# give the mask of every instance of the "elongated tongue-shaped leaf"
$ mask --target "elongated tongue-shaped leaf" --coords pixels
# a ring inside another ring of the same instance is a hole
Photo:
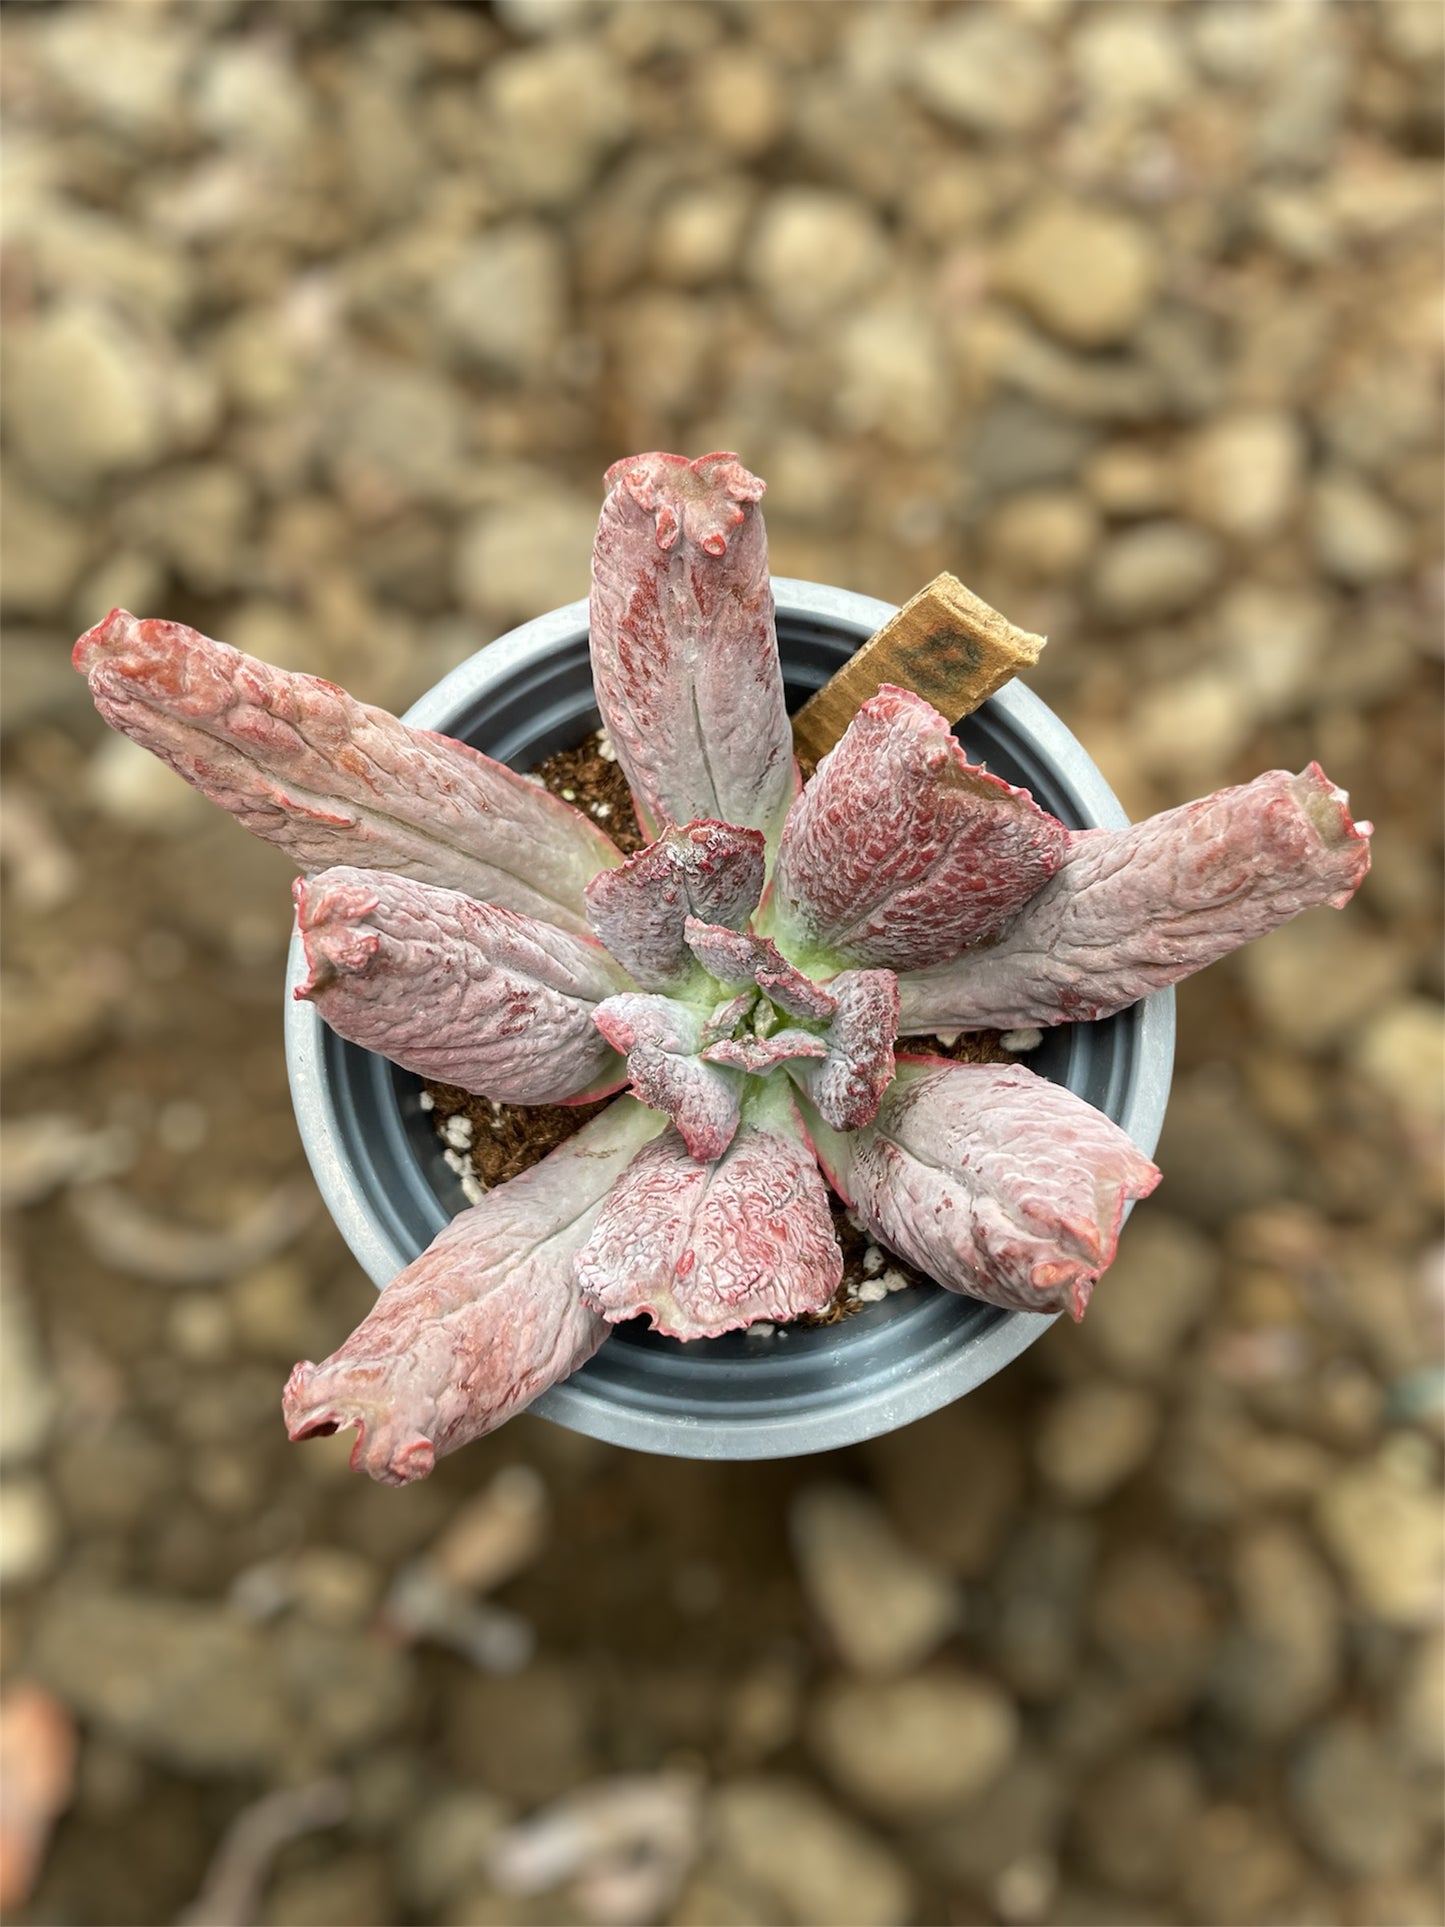
[[[704,1015],[690,1006],[657,994],[626,993],[607,999],[594,1013],[595,1026],[605,1039],[626,1056],[633,1091],[641,1101],[671,1117],[693,1156],[705,1159],[721,1157],[737,1127],[742,1086],[742,1071],[704,1060],[700,1053],[705,1025]]]
[[[289,1435],[294,1441],[356,1427],[359,1435],[350,1463],[383,1484],[400,1485],[427,1476],[437,1458],[492,1430],[585,1362],[607,1335],[607,1324],[581,1304],[574,1282],[574,1255],[591,1233],[606,1192],[663,1120],[623,1097],[547,1157],[461,1214],[378,1297],[375,1307],[342,1347],[319,1365],[304,1361],[293,1370],[282,1401]]]
[[[1115,1124],[1075,1095],[1018,1066],[956,1065],[937,1059],[903,1059],[871,1127],[852,1133],[835,1133],[818,1119],[809,1119],[817,1152],[831,1180],[870,1231],[950,1290],[1018,1311],[1050,1312],[1065,1308],[1081,1318],[1095,1282],[1112,1260],[1126,1201],[1147,1196],[1158,1181],[1159,1171]]]
[[[689,917],[685,926],[685,942],[709,974],[724,985],[757,986],[771,1002],[795,1018],[818,1020],[831,1017],[837,1005],[830,993],[812,982],[790,963],[771,940],[737,932]]]
[[[626,1080],[625,1066],[591,1021],[598,1004],[627,986],[629,978],[597,942],[451,891],[384,872],[337,867],[296,883],[293,894],[309,972],[294,994],[311,1000],[338,1034],[419,1074],[510,1104],[576,1103],[618,1089]]]
[[[587,911],[594,931],[644,988],[660,991],[679,987],[693,974],[695,961],[684,939],[689,915],[740,931],[759,902],[764,880],[764,840],[760,832],[705,820],[667,829],[662,837],[627,859],[620,868],[600,873],[586,888]]]
[[[1313,762],[1298,775],[1276,770],[1122,830],[1082,832],[1072,837],[1065,865],[989,947],[928,971],[900,977],[901,1029],[915,1032],[939,1029],[1039,1026],[1111,1016],[1153,991],[1173,984],[1310,907],[1346,904],[1369,868],[1371,824],[1351,822],[1345,797]]]
[[[895,1070],[893,1045],[898,1025],[898,989],[894,973],[884,970],[843,972],[827,986],[838,1006],[828,1029],[822,1063],[798,1062],[794,1072],[826,1123],[838,1131],[854,1131],[872,1121]]]
[[[73,655],[105,720],[146,747],[257,835],[277,845],[307,874],[339,864],[381,868],[465,893],[587,935],[584,887],[595,874],[622,861],[617,850],[585,816],[545,790],[461,743],[408,726],[320,678],[276,669],[176,622],[137,619],[116,609],[78,640]]]
[[[945,718],[918,695],[887,684],[862,707],[789,813],[779,852],[772,901],[773,926],[785,940],[839,959],[901,970],[938,963],[991,933],[1047,880],[1063,860],[1069,832],[1022,791],[968,763]]]
[[[655,838],[666,824],[711,819],[759,830],[774,847],[794,789],[794,764],[778,656],[760,500],[765,486],[728,453],[711,454],[694,460],[653,451],[612,465],[594,550],[590,620],[592,665],[599,705],[647,832]]]
[[[656,1329],[677,1338],[711,1337],[762,1319],[783,1321],[826,1306],[842,1277],[842,1261],[822,1180],[797,1124],[785,1085],[771,1081],[751,1087],[745,1118],[725,1156],[711,1164],[694,1161],[677,1131],[669,1130],[639,1153],[616,1184],[577,1263],[577,1278],[585,1302],[612,1323],[645,1314]]]

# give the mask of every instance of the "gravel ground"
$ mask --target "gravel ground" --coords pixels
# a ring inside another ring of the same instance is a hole
[[[710,4],[513,0],[491,6],[139,1],[6,7],[4,1030],[3,1671],[3,1876],[17,1923],[673,1923],[681,1927],[981,1922],[1409,1927],[1440,1921],[1442,1289],[1439,887],[1441,7],[1422,4]],[[371,1293],[313,1200],[286,1103],[278,1008],[290,873],[92,715],[67,646],[113,603],[171,616],[395,706],[508,626],[580,594],[605,463],[644,447],[736,449],[767,480],[773,568],[899,600],[946,567],[1051,644],[1031,682],[1085,741],[1135,816],[1315,754],[1377,827],[1375,871],[1348,916],[1314,912],[1182,990],[1180,1061],[1156,1198],[1138,1213],[1083,1328],[1054,1330],[999,1382],[920,1426],[844,1454],[774,1466],[708,1466],[630,1456],[524,1417],[402,1493],[353,1480],[343,1439],[289,1449],[277,1413],[285,1370],[332,1347]]]

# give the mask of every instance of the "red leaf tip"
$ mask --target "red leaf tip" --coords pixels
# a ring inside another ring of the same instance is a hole
[[[670,550],[681,534],[708,555],[717,559],[726,553],[731,534],[745,519],[746,507],[760,500],[767,486],[743,466],[735,453],[718,451],[693,459],[656,450],[615,462],[606,472],[605,480],[610,490],[622,490],[644,513],[653,515],[658,548]]]

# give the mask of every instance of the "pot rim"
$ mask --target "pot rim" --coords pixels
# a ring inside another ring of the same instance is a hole
[[[527,1410],[609,1443],[676,1456],[746,1459],[782,1458],[826,1450],[878,1435],[939,1409],[991,1377],[1041,1336],[1057,1315],[1005,1311],[961,1346],[934,1348],[912,1364],[904,1380],[880,1383],[865,1369],[821,1411],[779,1412],[726,1424],[641,1405],[623,1406],[580,1370],[533,1402]],[[291,1094],[304,1149],[327,1209],[355,1258],[381,1288],[412,1258],[368,1205],[324,1058],[327,1029],[314,1005],[292,995],[306,968],[300,940],[293,933],[286,976],[284,1026]],[[588,601],[583,598],[532,620],[487,645],[450,672],[406,711],[403,719],[414,727],[443,730],[488,687],[542,666],[550,654],[588,628]],[[1085,820],[1095,827],[1125,827],[1130,820],[1082,745],[1039,697],[1015,679],[989,698],[986,709],[1009,725],[1064,780]],[[1175,1027],[1174,991],[1165,989],[1133,1006],[1135,1067],[1116,1120],[1146,1155],[1152,1155],[1162,1128],[1172,1074]],[[896,612],[896,605],[829,585],[775,575],[772,584],[779,615],[863,643]],[[768,1360],[760,1356],[748,1364],[765,1380]]]

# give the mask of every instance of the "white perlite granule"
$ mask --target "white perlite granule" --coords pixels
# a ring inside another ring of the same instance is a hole
[[[479,1204],[486,1195],[486,1189],[470,1168],[461,1173],[461,1186],[468,1203],[472,1205]]]
[[[471,1146],[473,1138],[473,1128],[471,1118],[459,1112],[447,1119],[440,1130],[444,1143],[456,1151],[463,1151]]]
[[[1002,1049],[1013,1053],[1025,1053],[1038,1048],[1042,1041],[1042,1031],[1037,1028],[1022,1028],[1005,1032],[999,1038]]]
[[[600,759],[610,763],[616,762],[617,754],[606,728],[597,731],[595,738],[596,751]]]
[[[434,1108],[434,1100],[430,1092],[423,1090],[419,1096],[419,1107],[423,1112],[430,1113]]]
[[[862,1255],[862,1268],[866,1277],[872,1277],[882,1271],[886,1263],[884,1254],[877,1246],[869,1244]]]
[[[886,1273],[884,1277],[867,1277],[855,1289],[858,1301],[864,1303],[880,1303],[887,1295]]]

